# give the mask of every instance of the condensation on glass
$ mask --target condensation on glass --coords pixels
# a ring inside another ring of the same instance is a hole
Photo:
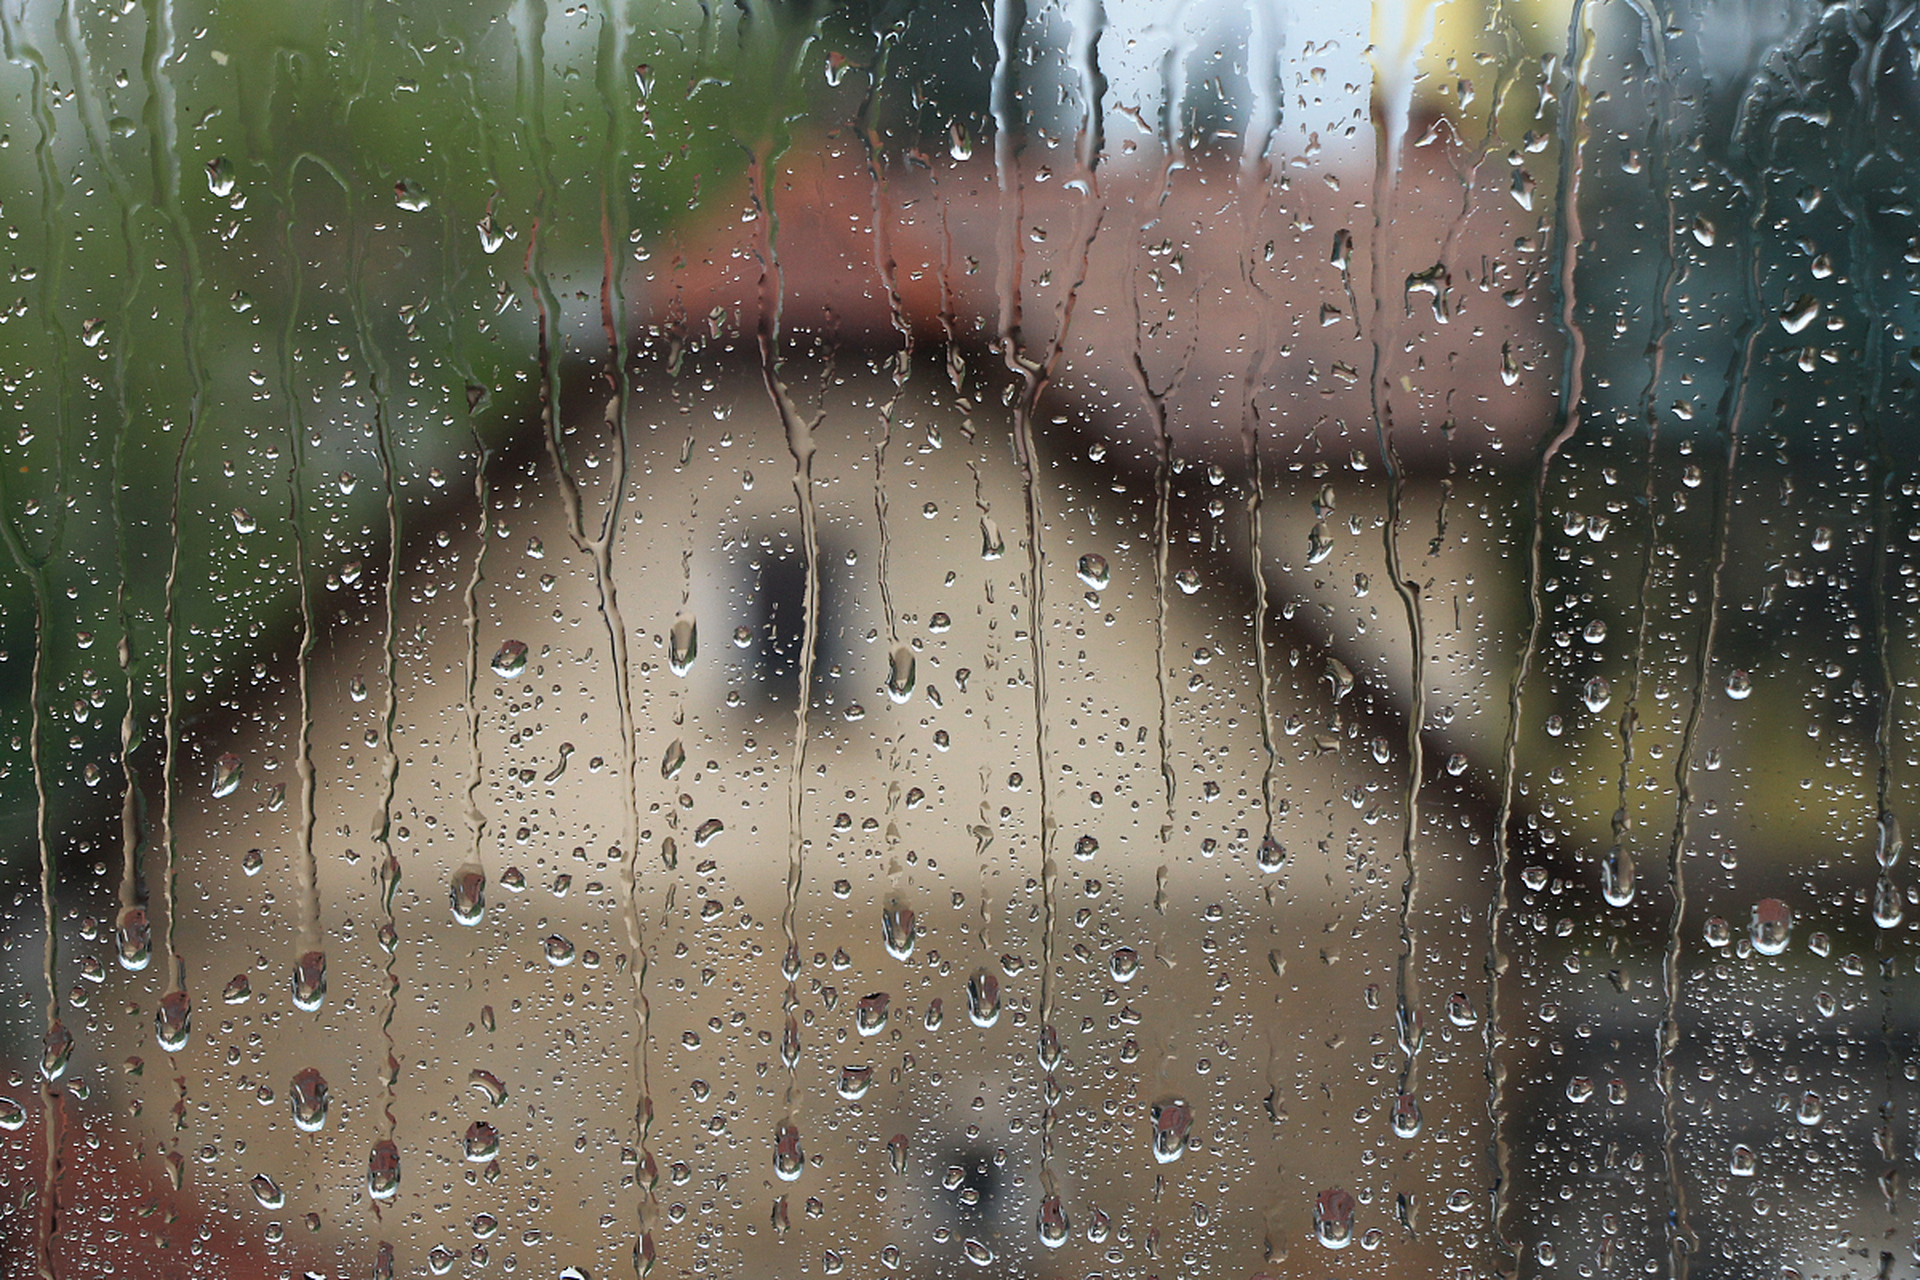
[[[0,1231],[7,1275],[1410,1275],[1913,1276],[1920,903],[1909,858],[1916,661],[1916,24],[1907,5],[1553,0],[1360,5],[1065,3],[310,5],[34,2],[2,7],[0,629],[6,889]]]

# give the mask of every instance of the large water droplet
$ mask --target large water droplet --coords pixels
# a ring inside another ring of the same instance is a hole
[[[463,1152],[467,1161],[477,1163],[485,1163],[493,1159],[498,1153],[500,1145],[499,1133],[491,1124],[483,1121],[475,1121],[470,1124],[463,1137]]]
[[[1105,557],[1096,553],[1087,553],[1080,557],[1077,568],[1077,574],[1083,583],[1091,589],[1096,591],[1104,589],[1110,582],[1110,567]]]
[[[502,1081],[492,1073],[483,1069],[476,1068],[470,1071],[468,1079],[469,1087],[482,1095],[491,1105],[498,1106],[504,1102],[507,1091]]]
[[[41,1074],[49,1081],[58,1080],[66,1071],[74,1047],[73,1036],[57,1019],[51,1025],[42,1038]]]
[[[491,669],[500,677],[510,679],[518,676],[526,669],[528,657],[528,647],[520,640],[507,640],[501,644],[491,661]]]
[[[1335,1188],[1321,1192],[1316,1200],[1313,1213],[1315,1237],[1326,1248],[1336,1250],[1346,1249],[1352,1243],[1355,1207],[1355,1201],[1352,1195],[1343,1189]]]
[[[1890,877],[1882,876],[1877,883],[1873,898],[1872,911],[1874,922],[1883,929],[1893,929],[1901,924],[1904,913],[1903,899],[1899,888]]]
[[[867,1093],[872,1083],[873,1069],[870,1065],[849,1066],[842,1067],[837,1090],[839,1096],[848,1100],[858,1100]]]
[[[302,1132],[315,1132],[324,1127],[329,1104],[329,1092],[327,1082],[316,1068],[304,1068],[293,1077],[290,1095],[290,1105],[295,1124]]]
[[[691,613],[683,612],[676,615],[670,627],[668,662],[669,668],[675,675],[684,676],[689,672],[698,654],[697,620]]]
[[[323,951],[314,950],[303,953],[294,967],[291,978],[292,999],[297,1008],[306,1011],[315,1011],[321,1007],[326,993],[326,957]]]
[[[1792,923],[1792,910],[1780,899],[1768,898],[1762,900],[1752,908],[1750,923],[1750,937],[1755,951],[1763,955],[1774,956],[1784,952],[1789,942]]]
[[[220,756],[216,762],[211,785],[214,798],[222,798],[231,794],[238,789],[243,778],[244,768],[242,761],[237,755],[229,753]]]
[[[1391,1115],[1391,1126],[1395,1134],[1402,1138],[1413,1138],[1419,1134],[1422,1124],[1422,1114],[1417,1100],[1412,1094],[1402,1093],[1397,1096]]]
[[[668,745],[662,759],[661,770],[662,778],[670,781],[677,777],[687,761],[682,739],[676,738]]]
[[[262,1173],[253,1176],[249,1182],[249,1189],[255,1200],[262,1207],[270,1210],[279,1209],[285,1205],[285,1193],[269,1175]]]
[[[1732,1150],[1729,1162],[1730,1172],[1736,1177],[1753,1177],[1757,1169],[1757,1155],[1753,1148],[1745,1144],[1736,1144]]]
[[[804,1166],[804,1156],[802,1152],[800,1130],[791,1122],[782,1122],[776,1129],[775,1171],[778,1177],[786,1182],[799,1179]]]
[[[1037,1230],[1042,1244],[1049,1248],[1057,1248],[1065,1244],[1070,1234],[1070,1223],[1059,1195],[1050,1195],[1043,1198],[1037,1217]]]
[[[885,991],[868,995],[859,1000],[856,1012],[856,1026],[861,1036],[874,1036],[884,1030],[888,1022],[890,998]]]
[[[24,1127],[27,1118],[25,1108],[15,1099],[8,1097],[0,1097],[0,1131],[14,1132]]]
[[[575,957],[575,946],[570,940],[559,934],[548,935],[543,944],[543,953],[549,965],[556,968],[565,967],[571,964]]]
[[[1726,692],[1732,700],[1746,700],[1751,694],[1753,686],[1748,671],[1737,669],[1729,674],[1726,683]]]
[[[1183,1099],[1176,1098],[1154,1103],[1151,1109],[1152,1149],[1156,1161],[1166,1163],[1179,1159],[1187,1148],[1193,1118],[1190,1106]]]
[[[915,686],[916,672],[915,656],[910,646],[903,644],[895,646],[891,653],[886,688],[890,699],[896,703],[904,703],[910,700]]]
[[[1000,989],[998,979],[983,966],[970,978],[967,989],[969,1016],[974,1025],[984,1028],[994,1025],[1000,1015]]]
[[[1587,681],[1583,687],[1581,697],[1584,704],[1590,712],[1597,713],[1605,709],[1611,698],[1610,685],[1604,677],[1594,676]]]
[[[397,1144],[390,1138],[377,1141],[370,1154],[368,1170],[368,1192],[374,1199],[381,1200],[391,1199],[397,1192],[400,1182],[400,1160]]]
[[[1635,868],[1632,856],[1619,845],[1614,845],[1606,853],[1602,862],[1603,895],[1609,904],[1618,907],[1628,906],[1633,900],[1635,895]]]
[[[483,920],[486,908],[485,897],[486,880],[483,871],[475,865],[469,864],[455,871],[450,886],[452,916],[461,925],[476,926]]]
[[[160,1046],[169,1052],[177,1052],[187,1045],[191,1032],[191,1000],[186,990],[174,990],[163,995],[157,1005],[155,1017],[156,1038]]]
[[[134,906],[121,909],[116,922],[116,936],[118,959],[122,967],[130,971],[139,971],[146,968],[151,958],[151,931],[148,913],[143,907]]]
[[[1140,970],[1140,960],[1136,949],[1124,946],[1115,949],[1110,956],[1109,971],[1114,980],[1121,983],[1130,983]]]
[[[882,923],[883,941],[888,954],[898,960],[908,960],[913,953],[916,939],[916,917],[914,911],[906,906],[896,897],[889,897],[883,910]]]

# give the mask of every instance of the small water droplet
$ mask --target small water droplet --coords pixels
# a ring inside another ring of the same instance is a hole
[[[491,661],[491,668],[500,678],[511,679],[517,677],[526,669],[528,656],[528,647],[520,640],[507,640],[501,644]]]

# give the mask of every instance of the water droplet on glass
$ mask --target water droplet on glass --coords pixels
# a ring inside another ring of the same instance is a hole
[[[326,957],[324,952],[316,950],[303,953],[295,964],[291,977],[292,999],[297,1008],[306,1011],[317,1011],[323,1003],[326,991]]]
[[[1795,1107],[1795,1118],[1801,1125],[1810,1127],[1820,1124],[1824,1112],[1822,1098],[1817,1092],[1807,1091],[1802,1094]]]
[[[837,1088],[839,1096],[847,1100],[857,1100],[865,1095],[871,1086],[873,1069],[869,1064],[859,1066],[843,1066]]]
[[[1605,709],[1611,698],[1610,686],[1604,677],[1594,676],[1587,681],[1583,687],[1581,697],[1583,702],[1590,712],[1597,713]]]
[[[144,970],[151,960],[151,929],[147,911],[143,907],[134,906],[121,909],[116,922],[117,956],[122,967],[130,971]]]
[[[1811,294],[1803,294],[1798,300],[1783,310],[1780,319],[1781,326],[1789,334],[1798,334],[1807,328],[1819,314],[1819,302]]]
[[[1757,1155],[1753,1148],[1745,1144],[1736,1144],[1732,1150],[1729,1162],[1729,1170],[1736,1177],[1753,1177],[1757,1169]]]
[[[1140,967],[1139,955],[1135,949],[1128,947],[1121,947],[1114,950],[1110,958],[1110,973],[1114,980],[1121,983],[1128,983],[1138,974]]]
[[[491,660],[491,669],[500,677],[510,679],[519,676],[526,668],[528,656],[528,648],[523,642],[516,640],[509,640],[502,643]]]
[[[1449,1020],[1456,1027],[1467,1028],[1476,1025],[1478,1018],[1477,1012],[1469,996],[1463,992],[1457,992],[1449,998],[1447,1012]]]
[[[1184,1100],[1176,1098],[1154,1103],[1151,1109],[1152,1150],[1157,1162],[1166,1163],[1179,1159],[1187,1147],[1193,1118],[1191,1108]]]
[[[1110,581],[1110,571],[1107,559],[1096,553],[1089,553],[1081,556],[1078,563],[1077,573],[1082,582],[1095,591],[1104,589]]]
[[[480,1094],[490,1105],[499,1106],[504,1102],[506,1095],[506,1088],[499,1078],[489,1071],[477,1068],[470,1071],[468,1079],[469,1087]]]
[[[681,738],[676,738],[667,747],[662,760],[661,774],[664,780],[674,780],[684,767],[686,756]]]
[[[74,1046],[72,1035],[60,1021],[54,1021],[42,1038],[41,1074],[49,1081],[58,1080],[66,1071]]]
[[[249,1189],[255,1200],[261,1207],[271,1210],[282,1208],[285,1203],[284,1193],[275,1181],[269,1176],[263,1173],[254,1175],[249,1182]]]
[[[691,613],[682,612],[675,616],[669,630],[669,642],[668,665],[673,674],[683,676],[689,672],[698,654],[697,621]]]
[[[177,1052],[186,1046],[190,1038],[191,1026],[191,999],[185,990],[174,990],[163,995],[157,1005],[155,1017],[156,1038],[160,1046],[169,1052]]]
[[[1198,573],[1190,568],[1179,570],[1174,576],[1174,581],[1183,593],[1190,595],[1197,593],[1201,589],[1202,582]]]
[[[399,208],[409,211],[420,211],[429,207],[430,201],[423,186],[414,179],[403,179],[395,184],[395,202]]]
[[[802,1152],[800,1130],[791,1122],[782,1122],[776,1129],[775,1171],[778,1177],[785,1181],[793,1181],[800,1177],[804,1164],[804,1157]]]
[[[1099,841],[1091,835],[1083,835],[1077,838],[1073,848],[1073,853],[1076,858],[1083,861],[1092,859],[1099,849]]]
[[[1752,681],[1747,671],[1736,669],[1727,676],[1726,691],[1729,697],[1735,700],[1744,700],[1749,697],[1752,691]]]
[[[1792,923],[1792,910],[1780,899],[1768,898],[1762,900],[1751,909],[1750,934],[1754,950],[1762,955],[1775,956],[1784,952],[1789,942]]]
[[[245,508],[235,507],[230,514],[236,532],[243,534],[249,534],[257,530],[257,521]]]
[[[475,926],[483,920],[486,908],[485,897],[486,878],[480,867],[469,864],[455,871],[450,886],[450,895],[453,918],[462,925]]]
[[[890,656],[886,688],[889,696],[894,703],[904,703],[910,700],[915,684],[916,663],[914,654],[910,646],[902,644],[895,647]]]
[[[1005,543],[1004,538],[995,521],[986,517],[982,517],[980,523],[982,549],[981,553],[984,560],[997,560],[1005,555]]]
[[[888,1022],[890,999],[888,993],[880,992],[861,997],[856,1010],[856,1026],[861,1036],[873,1036],[884,1030]]]
[[[967,990],[969,1016],[974,1025],[984,1028],[994,1025],[1000,1015],[1000,988],[997,978],[982,966],[969,980]]]
[[[329,1102],[328,1086],[319,1071],[313,1068],[305,1068],[293,1077],[290,1095],[290,1104],[295,1125],[303,1132],[319,1131],[325,1124]]]
[[[907,960],[913,953],[916,937],[916,918],[914,912],[899,901],[898,897],[890,897],[883,910],[882,923],[883,941],[888,954],[898,960]]]
[[[400,1182],[400,1159],[397,1145],[392,1139],[382,1139],[375,1144],[369,1157],[368,1176],[368,1191],[373,1198],[379,1200],[391,1199],[397,1192]]]
[[[1321,1245],[1332,1250],[1344,1249],[1351,1244],[1353,1237],[1353,1222],[1356,1204],[1353,1196],[1343,1189],[1334,1188],[1322,1192],[1316,1199],[1313,1213],[1315,1236]]]
[[[1904,914],[1904,909],[1901,892],[1891,878],[1883,876],[1877,882],[1872,905],[1872,913],[1875,924],[1884,929],[1892,929],[1900,925]]]
[[[705,820],[699,824],[694,833],[694,843],[696,847],[704,847],[724,831],[724,824],[721,819],[714,817]]]
[[[905,1173],[908,1145],[908,1140],[904,1134],[897,1133],[887,1142],[887,1147],[890,1165],[896,1174]]]
[[[969,1237],[963,1241],[963,1251],[968,1261],[977,1266],[984,1267],[992,1264],[994,1255],[990,1247],[982,1241],[976,1238]]]
[[[959,162],[965,162],[972,157],[974,146],[970,132],[962,122],[956,120],[949,125],[949,153],[952,159]]]
[[[1604,620],[1595,619],[1587,623],[1582,634],[1585,641],[1590,644],[1598,644],[1605,640],[1607,633],[1607,626]]]
[[[1728,946],[1731,940],[1731,927],[1725,919],[1717,916],[1708,919],[1704,926],[1705,939],[1710,946],[1720,948]]]
[[[1391,1115],[1391,1125],[1395,1134],[1402,1138],[1412,1138],[1418,1135],[1422,1124],[1422,1114],[1417,1100],[1412,1094],[1402,1093],[1397,1096]]]
[[[241,759],[236,755],[229,753],[220,756],[216,762],[212,780],[212,793],[215,798],[225,797],[237,790],[242,780],[244,769]]]
[[[222,156],[207,163],[206,170],[209,192],[218,197],[228,197],[232,192],[235,185],[234,167],[228,157]]]
[[[474,1121],[468,1127],[463,1138],[463,1150],[466,1161],[477,1163],[487,1163],[498,1154],[500,1143],[499,1134],[493,1126],[483,1121]]]
[[[1629,905],[1635,896],[1635,867],[1631,856],[1620,845],[1614,845],[1606,853],[1602,862],[1602,882],[1604,899],[1611,905],[1621,907]]]
[[[1583,1103],[1591,1098],[1594,1092],[1594,1084],[1590,1077],[1577,1076],[1570,1079],[1566,1088],[1566,1095],[1571,1102],[1578,1103]]]
[[[543,952],[549,965],[557,969],[571,964],[575,956],[575,948],[573,943],[562,935],[554,934],[548,936],[543,943]]]
[[[1059,1195],[1050,1195],[1043,1198],[1037,1218],[1037,1230],[1042,1244],[1049,1248],[1057,1248],[1065,1244],[1070,1234],[1070,1224]]]
[[[944,1009],[943,1000],[936,998],[929,1003],[925,1016],[924,1025],[928,1031],[938,1031],[944,1024]]]

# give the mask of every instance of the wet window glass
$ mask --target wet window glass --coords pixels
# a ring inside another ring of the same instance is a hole
[[[1891,0],[1420,0],[1415,3],[528,0],[362,5],[32,0],[0,7],[0,390],[0,958],[0,1248],[9,1276],[546,1276],[1914,1276],[1920,1256],[1912,1182],[1920,1152],[1920,889],[1909,861],[1920,560],[1915,14]]]

